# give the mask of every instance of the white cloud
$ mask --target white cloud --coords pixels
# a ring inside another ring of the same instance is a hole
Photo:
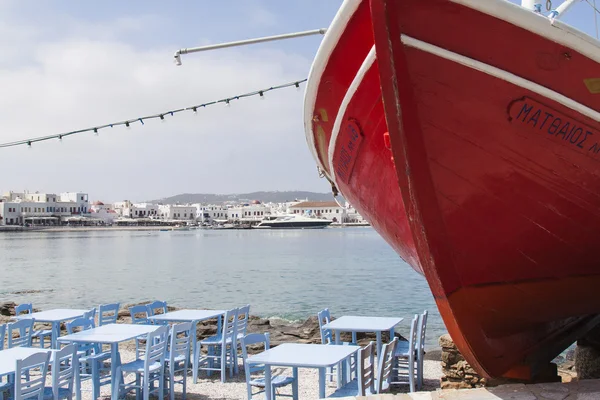
[[[302,95],[293,88],[267,94],[264,102],[254,98],[233,102],[230,108],[220,105],[199,110],[197,117],[190,113],[167,118],[169,122],[148,121],[143,127],[137,124],[130,130],[120,127],[102,131],[97,138],[90,134],[77,135],[58,141],[38,143],[31,147],[0,149],[0,165],[3,171],[2,190],[21,189],[51,191],[86,190],[92,198],[145,200],[183,192],[238,192],[267,189],[300,189],[327,190],[327,183],[319,181],[305,142],[302,121]],[[83,128],[217,99],[303,78],[307,75],[311,60],[294,53],[293,46],[286,52],[253,48],[190,55],[184,56],[182,67],[173,66],[172,55],[178,46],[138,48],[125,40],[128,30],[142,31],[157,20],[151,16],[119,18],[110,24],[72,25],[68,36],[45,39],[45,28],[14,26],[5,20],[0,22],[0,33],[12,34],[15,42],[0,44],[0,50],[16,57],[26,54],[21,61],[0,64],[0,141],[4,142]]]

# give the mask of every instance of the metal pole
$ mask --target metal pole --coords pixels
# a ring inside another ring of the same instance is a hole
[[[521,6],[529,10],[537,13],[541,13],[542,11],[542,0],[522,0],[521,2]]]
[[[217,49],[260,43],[295,38],[319,34],[324,35],[328,29],[324,28],[314,30],[278,35],[244,40],[224,43],[191,48],[185,48],[177,51],[174,56],[176,65],[181,65],[181,55],[184,54],[199,52]]]
[[[548,17],[552,20],[558,19],[564,15],[576,2],[581,0],[566,0],[566,1],[562,3],[559,7],[554,10],[553,9]]]

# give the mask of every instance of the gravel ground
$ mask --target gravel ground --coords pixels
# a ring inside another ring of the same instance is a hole
[[[211,377],[207,377],[205,371],[202,371],[197,385],[192,383],[191,372],[187,380],[187,400],[239,400],[247,398],[247,391],[242,367],[240,367],[240,374],[232,378],[228,377],[226,383],[221,383],[219,373],[214,373]],[[299,398],[308,400],[319,399],[318,392],[318,373],[316,369],[301,369],[299,371]],[[424,390],[431,391],[440,387],[439,379],[442,375],[441,366],[439,361],[424,360]],[[130,348],[120,349],[122,360],[126,362],[134,358],[135,352]],[[82,399],[86,400],[91,399],[91,384],[87,381],[82,384],[82,389],[87,390],[82,392]],[[101,397],[107,400],[110,398],[110,385],[101,387]],[[291,370],[282,368],[273,368],[273,374],[282,374],[291,376]],[[332,394],[336,390],[335,382],[327,382],[326,395]],[[392,392],[397,393],[408,392],[408,386],[395,386]],[[291,386],[278,390],[282,394],[291,394]],[[175,385],[176,398],[180,398],[181,385]],[[253,397],[259,399],[264,399],[264,394]]]

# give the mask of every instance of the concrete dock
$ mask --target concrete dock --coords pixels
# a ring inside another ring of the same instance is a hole
[[[406,394],[386,394],[364,397],[349,397],[344,400],[466,400],[600,400],[600,380],[584,380],[567,383],[545,383],[528,385],[522,384],[509,384],[491,388],[439,390],[432,392],[418,392]]]

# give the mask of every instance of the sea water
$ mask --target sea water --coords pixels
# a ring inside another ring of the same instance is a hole
[[[251,303],[251,314],[293,320],[303,320],[328,307],[333,316],[352,315],[404,317],[397,330],[407,338],[411,318],[414,314],[429,310],[427,346],[435,346],[439,336],[446,332],[425,279],[404,262],[371,227],[330,228],[314,230],[218,230],[162,231],[93,231],[0,233],[0,269],[2,276],[0,297],[3,301],[32,302],[36,308],[90,308],[102,303],[117,302],[124,304],[159,299],[177,307],[226,309]]]

